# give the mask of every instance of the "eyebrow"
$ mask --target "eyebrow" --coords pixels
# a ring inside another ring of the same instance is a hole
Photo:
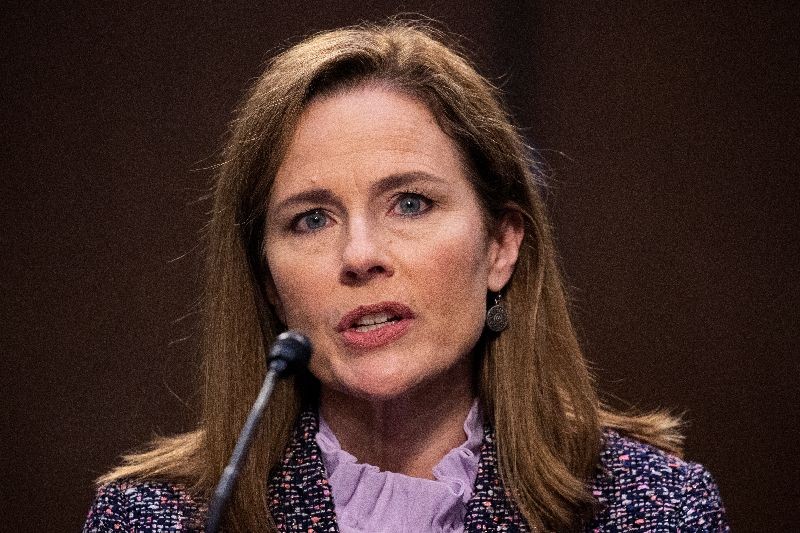
[[[442,183],[448,182],[444,178],[422,171],[407,172],[391,174],[380,179],[370,186],[370,193],[375,196],[379,196],[393,189],[409,186],[419,181]],[[297,205],[308,204],[328,204],[339,208],[343,207],[342,200],[329,188],[313,188],[293,194],[281,201],[272,210],[277,211]]]
[[[387,192],[393,189],[409,186],[417,182],[426,182],[445,183],[448,181],[443,178],[423,171],[415,171],[411,172],[392,174],[380,179],[376,182],[372,184],[370,188],[372,193],[377,196]]]
[[[329,188],[313,188],[292,195],[283,200],[276,205],[273,210],[276,211],[297,205],[308,204],[332,204],[341,208],[341,203],[336,195]]]

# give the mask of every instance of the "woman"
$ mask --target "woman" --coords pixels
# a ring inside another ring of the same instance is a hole
[[[305,332],[316,347],[308,373],[278,386],[227,515],[226,531],[340,531],[727,530],[723,508],[714,482],[701,466],[679,460],[678,422],[663,413],[636,417],[616,413],[600,405],[573,329],[531,155],[500,104],[497,91],[431,29],[414,24],[394,23],[380,26],[366,25],[318,34],[275,57],[240,108],[217,178],[209,240],[204,309],[204,399],[202,420],[195,432],[159,441],[104,477],[84,530],[181,530],[201,528],[209,494],[221,473],[265,373],[264,348],[286,327]]]

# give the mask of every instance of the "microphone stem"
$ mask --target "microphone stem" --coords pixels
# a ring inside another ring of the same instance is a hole
[[[253,405],[237,441],[230,460],[223,473],[214,492],[210,505],[208,517],[206,523],[206,533],[216,533],[221,522],[223,513],[230,498],[241,469],[254,436],[273,390],[278,377],[279,370],[270,365],[257,399]]]

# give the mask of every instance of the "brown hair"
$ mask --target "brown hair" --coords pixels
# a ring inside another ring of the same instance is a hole
[[[261,248],[269,188],[301,113],[312,97],[369,82],[383,83],[421,99],[470,160],[474,186],[490,221],[498,220],[510,201],[518,206],[524,219],[525,235],[516,268],[504,294],[512,325],[500,335],[484,338],[479,345],[479,389],[485,416],[494,423],[502,481],[532,528],[564,530],[575,527],[592,502],[586,483],[597,465],[604,427],[615,428],[676,453],[680,444],[677,421],[663,413],[638,416],[615,413],[600,404],[573,328],[550,228],[538,189],[540,180],[534,158],[500,102],[499,91],[473,68],[446,36],[424,23],[391,21],[380,25],[367,24],[316,34],[274,57],[253,87],[238,112],[216,177],[213,211],[207,237],[206,281],[203,305],[203,414],[197,431],[154,442],[149,451],[125,457],[126,463],[99,480],[103,482],[124,477],[169,479],[188,483],[197,493],[208,495],[230,456],[236,438],[265,373],[264,351],[282,326],[264,299],[264,282],[270,278]],[[267,473],[280,462],[299,409],[310,391],[298,381],[286,381],[277,388],[239,484],[228,517],[228,531],[256,530],[268,524]]]

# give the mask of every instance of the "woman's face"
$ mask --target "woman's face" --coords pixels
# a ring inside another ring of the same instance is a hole
[[[511,275],[522,236],[521,225],[507,220],[490,236],[457,146],[438,126],[431,112],[419,101],[393,89],[365,86],[313,100],[304,112],[274,182],[268,205],[264,250],[271,274],[270,299],[286,326],[309,334],[315,349],[310,368],[325,388],[366,399],[392,399],[440,377],[469,371],[471,353],[483,329],[487,290],[500,291]]]

